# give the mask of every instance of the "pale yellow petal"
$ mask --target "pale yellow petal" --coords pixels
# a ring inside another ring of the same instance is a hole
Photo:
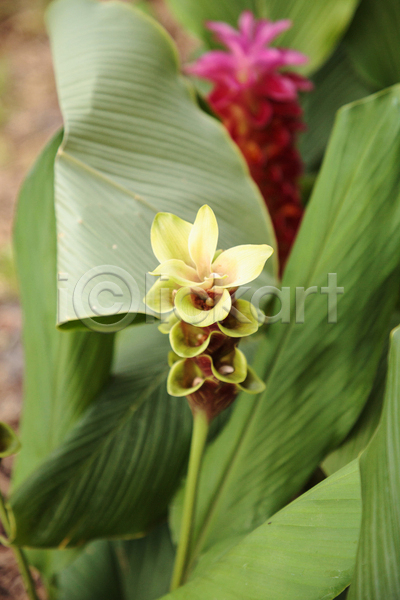
[[[182,286],[197,286],[200,282],[196,270],[186,264],[181,260],[175,259],[171,259],[160,264],[154,271],[149,274],[154,275],[160,275],[168,277],[174,280],[178,284]]]
[[[193,267],[194,265],[189,253],[189,235],[193,225],[170,213],[158,213],[155,217],[151,229],[151,243],[153,251],[160,263],[172,259],[178,259]]]
[[[196,295],[193,289],[189,288],[180,288],[176,294],[175,299],[175,307],[181,319],[186,322],[199,327],[207,327],[226,318],[230,311],[232,304],[230,295],[227,289],[222,290],[221,296],[217,297],[215,305],[207,310],[201,307],[201,302],[196,302]],[[202,297],[200,293],[200,301]]]
[[[176,312],[172,312],[168,315],[164,316],[161,317],[161,323],[162,324],[158,325],[158,329],[161,333],[165,334],[169,334],[169,333],[174,325],[178,322],[179,322],[179,319],[175,313]]]
[[[203,279],[211,274],[211,265],[216,251],[218,239],[218,226],[216,218],[213,211],[208,205],[204,205],[198,212],[194,223],[189,235],[189,250],[192,260],[195,264],[200,278]]]
[[[223,287],[238,287],[254,280],[260,275],[264,267],[266,260],[273,254],[273,248],[268,245],[243,245],[231,248],[223,252],[212,265],[213,272],[227,275],[227,279],[218,283]]]
[[[157,314],[165,314],[172,310],[174,306],[174,299],[175,291],[178,286],[172,279],[163,278],[159,278],[147,293],[143,301],[149,308]]]

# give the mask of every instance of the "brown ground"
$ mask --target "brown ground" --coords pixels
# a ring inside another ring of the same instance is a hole
[[[62,122],[58,106],[48,40],[44,29],[43,10],[47,0],[0,0],[0,420],[5,421],[17,429],[21,410],[23,361],[21,342],[21,316],[11,250],[12,224],[18,190],[24,177],[34,162],[40,150]],[[22,600],[26,598],[12,552],[0,545],[0,599]],[[182,54],[186,57],[192,44],[170,17],[163,5],[163,0],[153,0],[152,4],[159,18],[177,41]],[[6,494],[12,463],[6,459],[0,466],[0,490]]]

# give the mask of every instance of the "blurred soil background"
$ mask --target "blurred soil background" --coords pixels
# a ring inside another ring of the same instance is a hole
[[[17,284],[13,265],[11,240],[13,219],[18,191],[24,177],[33,164],[40,150],[52,134],[61,125],[61,117],[58,107],[48,42],[44,29],[43,18],[44,3],[40,0],[0,0],[0,419],[17,429],[21,410],[22,396],[23,356],[21,344],[21,313],[18,300]],[[0,545],[0,598],[18,600],[26,597],[15,563],[13,553]],[[3,493],[7,492],[11,461],[4,460],[0,469],[0,488]]]
[[[34,163],[40,151],[62,122],[58,105],[49,45],[44,23],[44,11],[48,2],[44,0],[0,0],[0,418],[17,430],[22,406],[23,356],[21,340],[22,317],[18,299],[18,289],[12,254],[12,227],[18,191],[25,176]],[[26,597],[14,559],[12,551],[0,545],[0,599],[22,600]],[[187,58],[194,45],[173,20],[161,0],[151,0],[150,9],[169,31],[176,41],[183,58]],[[11,460],[4,460],[0,466],[0,490],[6,495],[12,466]]]

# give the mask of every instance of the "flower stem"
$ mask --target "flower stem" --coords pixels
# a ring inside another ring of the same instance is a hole
[[[179,540],[170,591],[172,591],[179,587],[184,581],[185,570],[188,562],[196,500],[200,470],[204,448],[207,437],[209,422],[206,413],[200,410],[194,410],[193,415],[194,420],[190,453],[188,472],[185,491],[183,510]]]
[[[38,600],[38,595],[37,597],[35,586],[26,556],[22,549],[17,547],[12,547],[15,554],[21,576],[23,580],[26,591],[30,600]],[[0,491],[0,520],[7,536],[9,536],[11,532],[11,528],[4,499]]]

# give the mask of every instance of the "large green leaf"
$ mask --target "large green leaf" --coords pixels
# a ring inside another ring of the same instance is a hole
[[[155,326],[143,325],[120,333],[113,379],[93,407],[87,411],[65,441],[52,455],[17,491],[10,499],[17,523],[16,544],[40,547],[76,545],[95,538],[140,534],[165,515],[168,503],[184,473],[191,436],[192,418],[185,399],[169,397],[166,390],[168,337],[161,335]]]
[[[91,403],[109,376],[114,335],[103,335],[91,332],[61,333],[56,330],[57,305],[56,254],[56,239],[53,184],[54,176],[54,159],[63,135],[59,132],[43,151],[37,162],[25,181],[19,197],[14,233],[14,244],[24,322],[23,337],[25,358],[23,415],[20,434],[22,449],[17,458],[12,480],[13,487],[18,487],[63,440],[80,415]],[[73,553],[30,552],[30,559],[41,571],[47,579],[73,557]]]
[[[356,571],[350,590],[349,600],[396,600],[400,593],[400,459],[400,328],[396,328],[392,334],[387,383],[384,406],[381,423],[377,432],[360,460],[362,499],[363,506],[361,532],[357,557]]]
[[[367,83],[378,89],[400,82],[400,41],[399,37],[400,21],[400,3],[396,0],[362,0],[351,25],[345,37],[345,42],[350,56],[357,70],[365,79]]]
[[[76,320],[80,315],[93,317],[97,314],[87,297],[92,285],[98,286],[113,273],[121,290],[119,313],[135,312],[135,301],[140,300],[139,311],[144,312],[145,273],[158,264],[150,247],[150,226],[157,211],[170,211],[191,222],[202,204],[207,203],[214,209],[220,226],[220,246],[225,248],[242,243],[275,243],[271,224],[261,195],[249,175],[245,162],[222,125],[199,108],[189,84],[179,75],[176,50],[164,30],[144,14],[124,3],[101,3],[91,0],[57,0],[49,12],[49,24],[60,103],[66,125],[66,132],[56,163],[56,209],[58,233],[58,268],[65,274],[69,305],[59,321]],[[263,282],[273,275],[276,259],[268,261]],[[98,268],[91,282],[82,279],[92,268]],[[80,279],[83,287],[72,292]],[[139,296],[132,278],[140,289]]]
[[[230,537],[245,534],[283,506],[296,494],[322,459],[345,438],[359,415],[369,395],[390,319],[397,298],[400,269],[400,174],[398,168],[400,153],[400,89],[396,87],[340,110],[321,172],[285,272],[283,284],[291,287],[292,307],[290,323],[276,323],[271,326],[266,339],[260,346],[254,367],[266,382],[266,391],[256,398],[240,397],[227,426],[206,454],[201,476],[192,558],[196,558],[201,550]],[[296,286],[327,286],[327,273],[337,273],[338,286],[344,286],[344,294],[338,297],[338,323],[328,323],[327,297],[317,293],[307,298],[304,323],[295,323],[294,294]],[[173,510],[173,522],[179,522],[179,508]]]
[[[332,130],[336,113],[343,105],[366,96],[372,91],[360,80],[352,66],[342,43],[330,58],[312,78],[315,87],[312,93],[305,94],[303,99],[304,117],[307,129],[300,137],[300,148],[303,160],[309,170],[319,167],[321,161]]]
[[[94,333],[88,330],[84,333],[60,333],[55,328],[57,312],[56,247],[53,183],[54,159],[61,140],[61,134],[57,134],[45,149],[27,178],[20,193],[14,231],[14,244],[24,322],[23,336],[25,356],[24,391],[24,404],[21,433],[22,450],[18,457],[13,477],[13,486],[18,485],[59,444],[78,417],[87,407],[108,378],[111,361],[113,336]]]
[[[307,0],[247,0],[226,0],[217,2],[213,0],[167,0],[170,6],[180,21],[197,36],[203,39],[209,47],[216,45],[206,27],[206,22],[211,20],[224,21],[237,27],[238,18],[242,11],[249,9],[258,17],[265,17],[273,20],[284,19],[291,19],[294,26],[278,38],[278,45],[284,47],[292,47],[309,55],[310,61],[303,71],[308,73],[313,71],[321,65],[329,56],[344,33],[358,4],[358,0],[315,0],[311,3]]]
[[[272,517],[265,523],[215,560],[207,569],[203,569],[185,585],[166,597],[170,599],[200,600],[213,600],[219,598],[226,600],[240,600],[248,597],[254,600],[289,600],[327,600],[335,597],[349,585],[354,568],[361,516],[361,504],[358,465],[355,461],[308,492]]]
[[[375,432],[381,417],[386,381],[388,361],[389,342],[391,330],[399,324],[400,320],[400,315],[397,310],[393,316],[390,323],[390,328],[387,335],[387,341],[384,346],[378,366],[370,395],[360,416],[353,428],[342,444],[331,454],[325,459],[322,466],[325,473],[330,475],[358,457],[367,446]]]
[[[387,367],[387,349],[385,346],[377,371],[371,392],[362,412],[359,418],[346,438],[340,446],[324,460],[322,467],[325,473],[330,475],[338,470],[359,456],[363,450],[367,447],[379,423],[382,409]]]
[[[138,540],[115,542],[100,541],[89,544],[75,562],[61,573],[58,580],[59,594],[57,600],[155,600],[168,591],[174,556],[174,551],[167,526],[163,525],[152,532],[144,538]]]

